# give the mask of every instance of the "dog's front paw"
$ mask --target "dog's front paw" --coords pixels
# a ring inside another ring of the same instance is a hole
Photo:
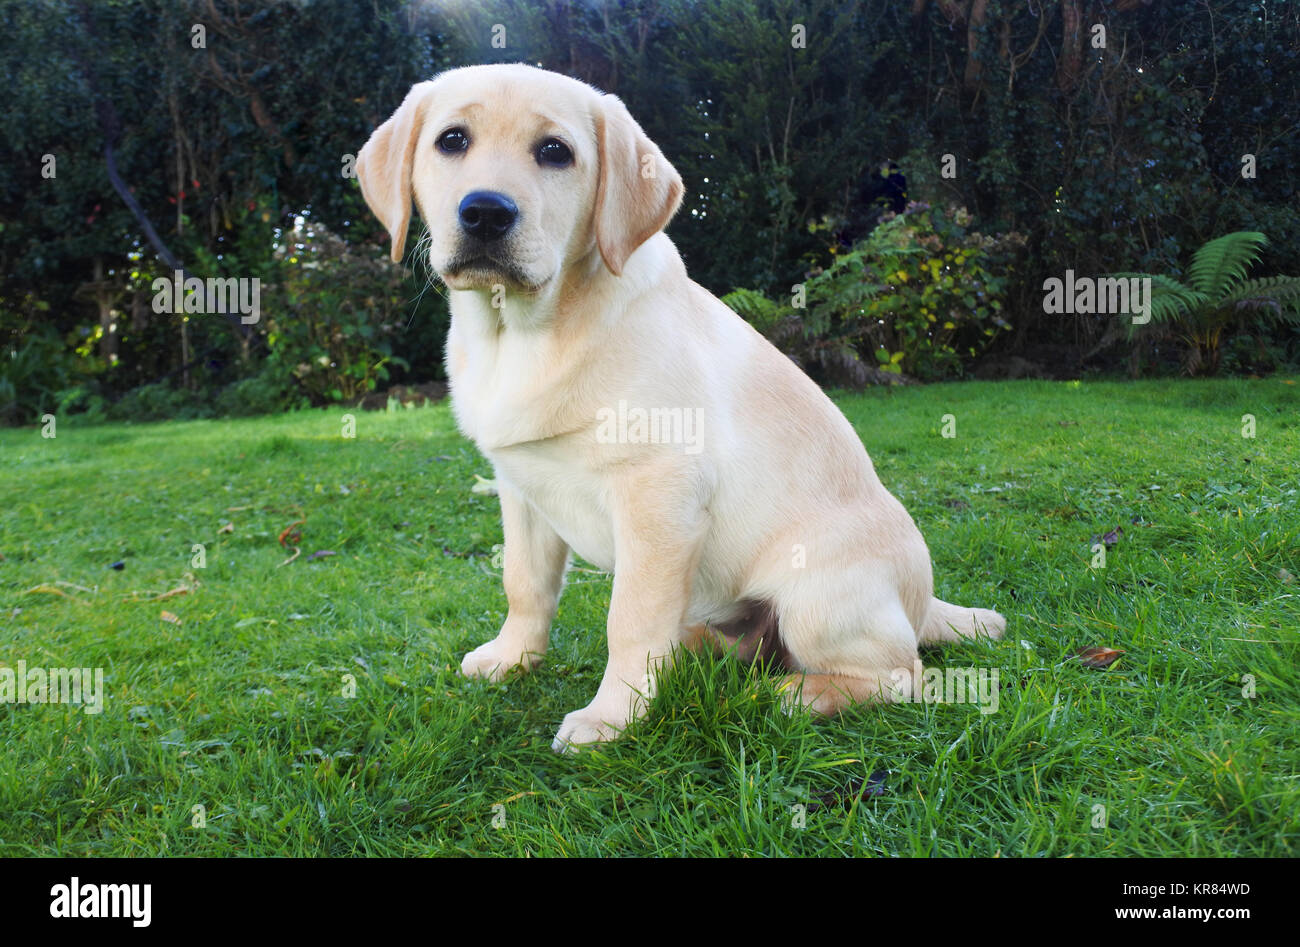
[[[540,662],[542,655],[532,652],[521,652],[519,648],[506,646],[498,638],[488,642],[468,653],[461,662],[461,674],[471,678],[480,678],[495,682],[504,679],[513,669],[530,670]]]
[[[602,719],[602,715],[588,707],[566,715],[552,745],[554,751],[560,753],[575,753],[584,746],[616,739],[621,731],[621,727]]]

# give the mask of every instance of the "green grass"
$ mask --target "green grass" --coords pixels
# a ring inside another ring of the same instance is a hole
[[[1007,639],[930,652],[929,664],[998,669],[1002,689],[996,714],[962,704],[869,706],[831,722],[781,714],[773,676],[728,660],[688,657],[668,678],[648,717],[619,742],[572,758],[553,755],[549,743],[564,714],[592,698],[604,664],[608,575],[574,571],[554,625],[552,650],[538,672],[498,685],[460,679],[459,657],[497,632],[506,606],[491,551],[502,538],[495,498],[472,495],[473,474],[491,470],[454,428],[447,406],[357,417],[357,438],[342,439],[341,410],[252,420],[80,428],[65,418],[51,441],[32,428],[0,434],[0,666],[103,667],[108,701],[98,716],[69,705],[0,704],[0,855],[89,855],[520,855],[1295,855],[1300,834],[1300,504],[1300,388],[1290,379],[1174,383],[974,383],[840,396],[886,484],[912,512],[932,548],[940,597],[998,609],[1010,617]],[[1086,645],[1125,651],[1108,670],[1091,670],[1068,657]],[[1103,569],[1091,569],[1090,537],[1123,527]],[[286,566],[279,532],[302,518],[302,556]],[[884,773],[884,792],[859,798],[850,788]],[[191,594],[149,600],[188,581],[198,581]],[[956,438],[940,437],[943,414],[956,416]],[[1256,416],[1257,437],[1242,438],[1242,415]],[[194,543],[206,544],[206,568],[192,567]],[[802,829],[790,806],[811,803]],[[343,697],[344,675],[355,676],[356,697]],[[1243,675],[1253,675],[1255,696],[1243,696]]]

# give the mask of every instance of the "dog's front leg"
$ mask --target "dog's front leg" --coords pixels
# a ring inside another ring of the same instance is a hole
[[[548,647],[550,626],[556,610],[568,561],[568,547],[543,518],[507,482],[497,479],[504,532],[503,577],[508,606],[507,617],[497,637],[468,653],[462,661],[461,670],[467,676],[499,681],[512,669],[518,667],[529,670],[541,661]]]
[[[615,572],[607,625],[609,655],[607,666],[596,695],[587,707],[567,714],[552,745],[554,750],[565,753],[585,744],[613,739],[646,709],[656,690],[655,676],[664,669],[682,637],[681,631],[703,540],[705,517],[699,499],[679,494],[662,480],[652,484],[642,481],[621,491],[614,508]],[[671,475],[678,484],[684,479],[677,470]]]

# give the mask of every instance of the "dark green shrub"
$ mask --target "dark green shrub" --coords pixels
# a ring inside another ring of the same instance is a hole
[[[407,300],[402,267],[391,262],[381,248],[350,245],[324,227],[301,219],[297,229],[286,233],[276,252],[281,277],[263,298],[270,366],[275,374],[294,379],[300,391],[315,405],[355,401],[389,378],[391,366],[409,367],[404,359],[394,354],[395,342],[407,320]]]
[[[110,415],[114,420],[149,422],[176,420],[188,420],[213,417],[215,413],[212,403],[206,393],[174,388],[165,383],[156,383],[139,387],[129,392],[113,406]]]
[[[59,406],[60,394],[68,385],[73,373],[72,355],[54,330],[44,327],[23,336],[15,337],[0,350],[0,423],[15,425],[36,423],[43,414],[55,412]]]
[[[847,252],[838,253],[830,266],[813,274],[803,286],[803,308],[795,294],[789,304],[777,303],[747,289],[733,292],[723,299],[805,368],[816,366],[827,381],[861,383],[883,374],[931,379],[961,376],[964,358],[978,356],[999,332],[1010,327],[1003,317],[1004,297],[1023,237],[1014,233],[993,237],[970,230],[971,218],[964,208],[938,209],[914,202],[903,215],[891,215]]]
[[[216,409],[220,416],[243,417],[281,412],[306,405],[306,398],[298,391],[293,379],[280,376],[268,369],[260,374],[234,383],[224,388],[216,400]]]

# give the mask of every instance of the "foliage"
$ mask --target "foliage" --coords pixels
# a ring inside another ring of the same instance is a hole
[[[960,376],[963,358],[978,356],[998,333],[1010,326],[1002,315],[1014,259],[1025,242],[1019,233],[993,237],[970,230],[971,218],[965,209],[953,208],[943,211],[913,202],[902,215],[886,214],[884,222],[848,251],[836,255],[832,264],[809,278],[803,286],[805,309],[794,298],[789,306],[780,305],[751,290],[737,290],[723,299],[798,362],[839,380],[859,383],[875,375],[860,364],[877,365],[876,372],[928,379]]]
[[[272,367],[268,366],[261,374],[235,382],[223,389],[216,399],[216,408],[219,415],[227,417],[245,417],[282,412],[293,408],[305,406],[308,402],[287,379],[283,377]]]
[[[389,364],[408,367],[405,360],[394,354],[394,340],[406,312],[403,273],[382,251],[367,246],[353,247],[319,223],[302,220],[275,250],[275,258],[281,262],[279,281],[270,287],[267,326],[271,370],[292,378],[313,404],[355,401],[389,377]]]
[[[1187,283],[1160,274],[1138,273],[1115,274],[1123,278],[1151,279],[1151,327],[1170,330],[1186,343],[1185,370],[1190,374],[1213,375],[1219,370],[1224,332],[1231,328],[1248,328],[1256,334],[1283,323],[1300,324],[1300,277],[1246,278],[1268,241],[1264,233],[1244,231],[1226,234],[1207,242],[1195,252],[1187,270]],[[1130,336],[1140,329],[1126,314],[1123,321]]]
[[[1300,254],[1300,5],[1238,0],[1207,4],[1130,0],[1025,4],[866,0],[596,0],[580,3],[509,0],[354,3],[237,3],[232,0],[32,0],[0,5],[0,67],[9,97],[0,125],[9,160],[0,163],[0,300],[38,299],[49,306],[46,324],[77,353],[66,370],[70,410],[86,410],[158,381],[215,397],[243,378],[299,386],[282,364],[268,374],[264,326],[245,336],[220,319],[186,321],[150,311],[147,281],[166,273],[139,222],[107,182],[104,145],[113,142],[118,171],[159,235],[195,275],[278,280],[270,233],[305,212],[351,243],[380,246],[386,238],[348,173],[348,160],[415,82],[452,65],[496,61],[532,61],[617,93],[685,177],[687,197],[670,230],[694,278],[717,293],[739,285],[777,296],[828,262],[819,220],[855,236],[870,230],[860,200],[867,174],[894,159],[914,200],[969,208],[987,232],[1021,232],[1029,242],[1003,293],[1012,332],[997,335],[996,346],[1021,353],[1041,343],[1091,349],[1111,323],[1098,315],[1044,318],[1041,286],[1046,277],[1117,269],[1173,273],[1190,251],[1216,234],[1241,230],[1272,235],[1259,260],[1265,271],[1285,273]],[[426,381],[439,374],[442,306],[429,294],[391,343],[390,382]],[[1283,323],[1258,325],[1255,352],[1300,353],[1300,334]],[[0,338],[16,353],[32,323],[0,306]],[[816,349],[808,364],[854,371],[845,346]],[[1105,46],[1069,23],[1086,5],[1087,23],[1106,28]],[[921,376],[954,368],[941,354],[910,366]],[[407,279],[405,298],[419,299],[424,277]],[[206,49],[191,46],[193,25],[206,26]],[[299,312],[330,306],[299,297]],[[884,342],[891,359],[908,342]],[[953,338],[951,348],[968,353],[970,340]],[[316,385],[318,400],[341,385]]]
[[[946,212],[915,202],[903,214],[891,216],[822,273],[809,280],[809,329],[817,334],[838,322],[860,328],[865,356],[867,347],[884,371],[899,371],[925,379],[959,375],[962,358],[978,356],[998,332],[1010,327],[1002,315],[1015,253],[1024,245],[1024,237],[1015,233],[993,237],[970,230],[971,216],[964,208],[949,208]]]
[[[59,405],[59,396],[69,383],[71,373],[70,354],[55,331],[48,326],[33,330],[20,339],[10,338],[0,350],[0,423],[13,424],[35,422],[41,415],[53,412]]]
[[[112,407],[110,415],[113,419],[140,422],[153,422],[210,418],[216,415],[213,406],[206,395],[174,386],[165,382],[139,386],[127,393]]]
[[[343,230],[354,219],[365,237],[382,230],[367,211],[347,162],[410,85],[440,68],[437,34],[411,32],[401,0],[361,4],[235,3],[224,0],[96,0],[36,0],[0,6],[0,66],[10,97],[0,121],[7,159],[0,164],[0,299],[35,296],[49,304],[49,320],[56,333],[78,341],[78,396],[68,402],[70,411],[111,400],[140,385],[162,383],[198,392],[210,402],[236,380],[261,375],[266,351],[258,329],[245,338],[219,317],[185,319],[151,311],[149,281],[170,274],[107,179],[104,143],[111,140],[119,173],[162,239],[196,277],[268,278],[273,267],[271,232],[308,206]],[[440,370],[424,332],[402,334],[421,353],[421,381]],[[0,306],[0,337],[14,333],[13,313]],[[206,30],[206,47],[191,46],[196,23]],[[6,420],[26,424],[34,419],[25,411]],[[320,84],[323,73],[347,80]]]

